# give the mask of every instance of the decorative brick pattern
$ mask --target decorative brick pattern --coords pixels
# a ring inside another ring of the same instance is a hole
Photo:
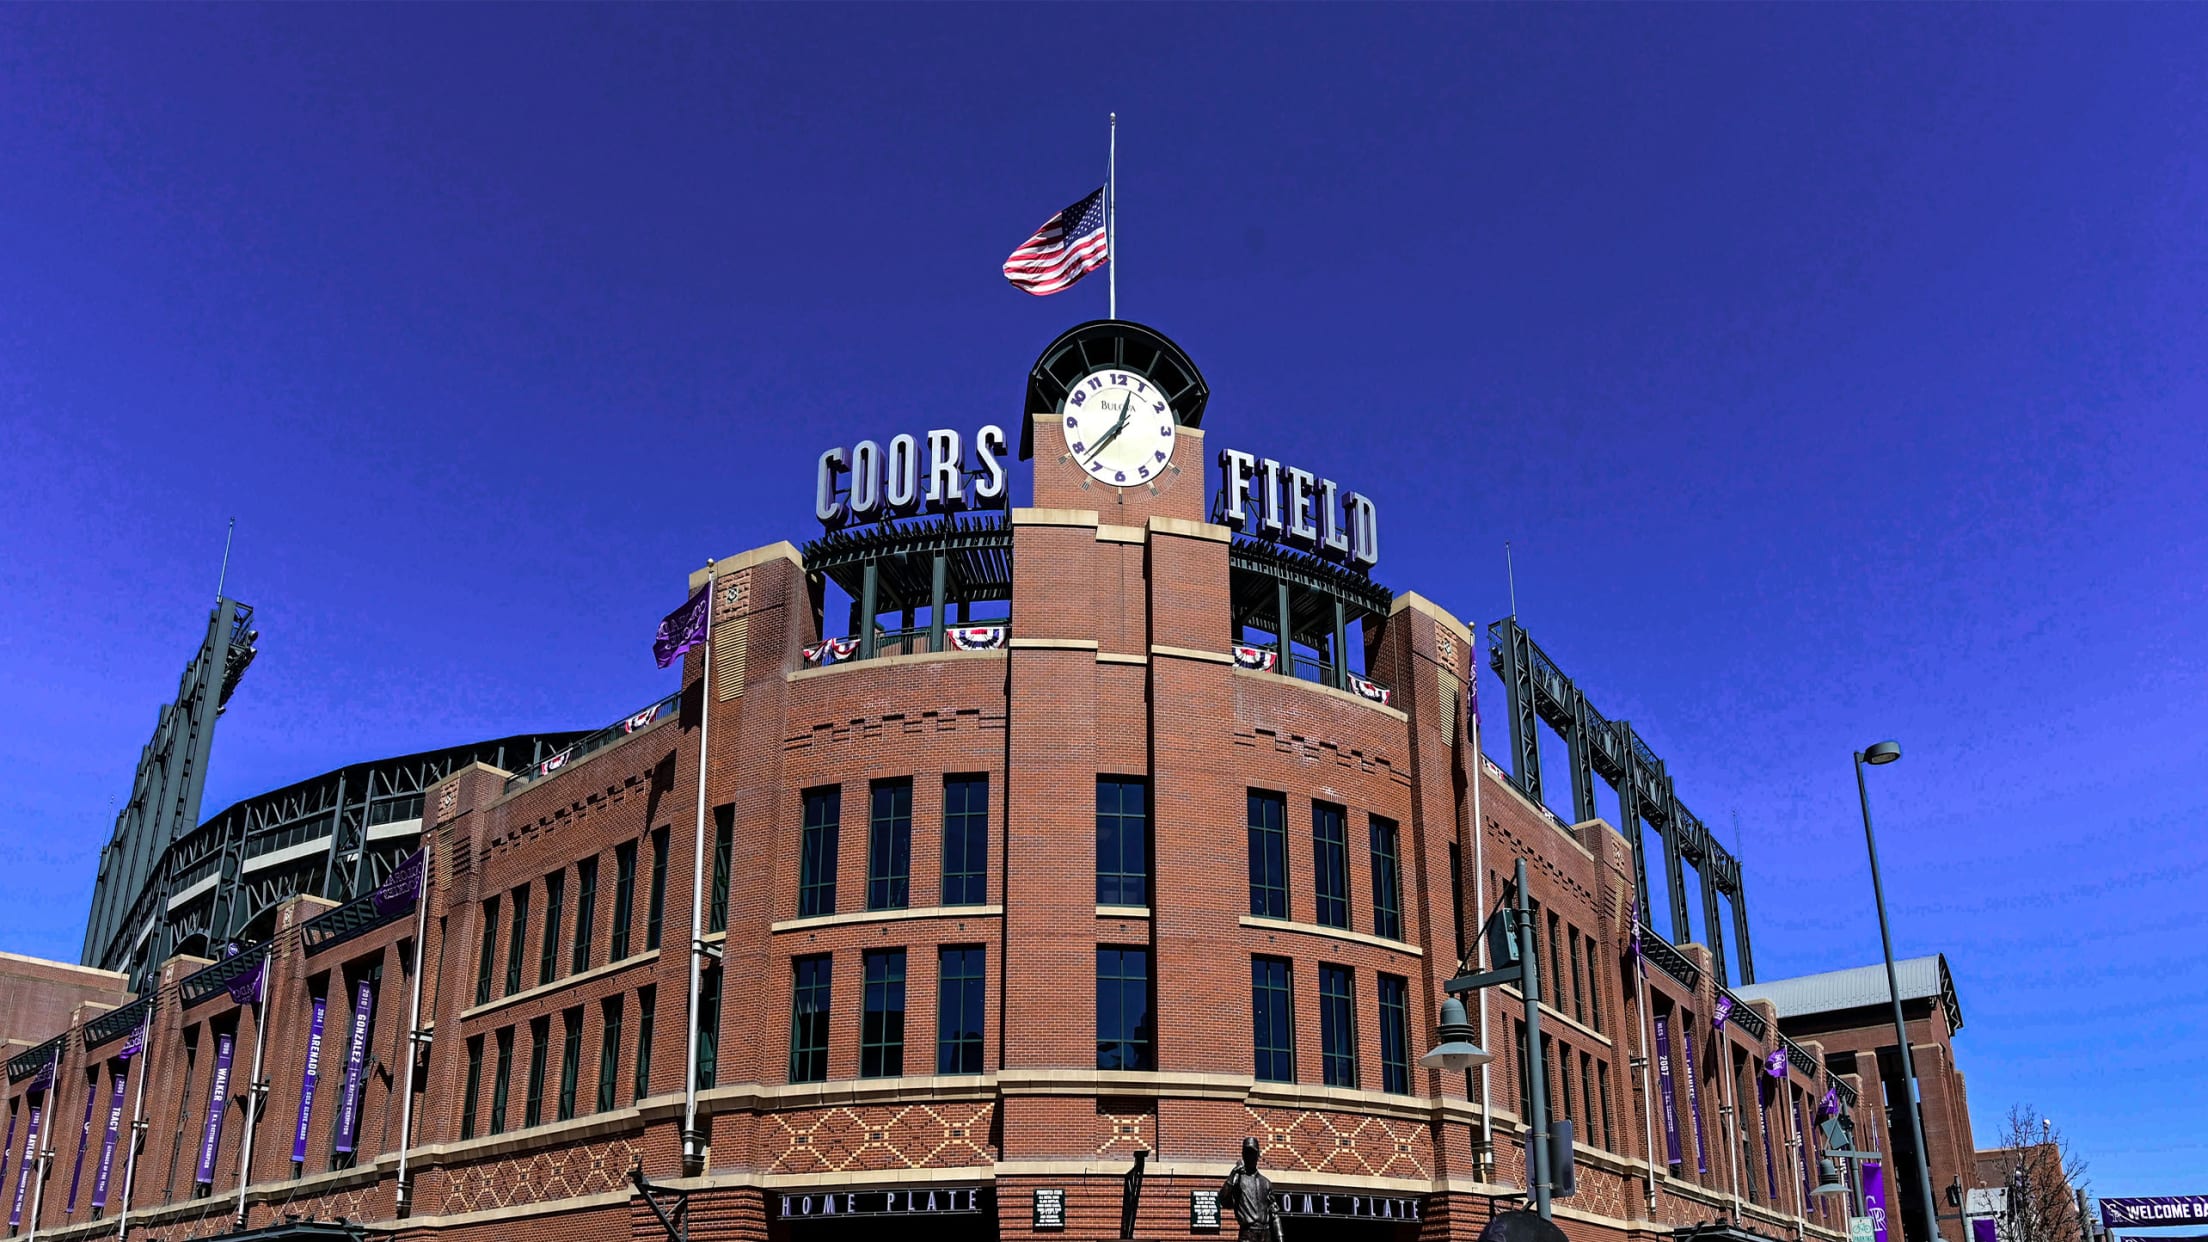
[[[779,1149],[768,1166],[773,1173],[810,1173],[953,1167],[992,1164],[996,1157],[987,1144],[994,1107],[990,1102],[874,1108],[837,1107],[817,1112],[771,1114],[766,1120],[767,1146]]]

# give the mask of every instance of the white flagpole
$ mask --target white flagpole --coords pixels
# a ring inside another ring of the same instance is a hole
[[[1644,1108],[1644,1145],[1648,1155],[1647,1203],[1653,1216],[1658,1197],[1658,1163],[1654,1143],[1656,1098],[1650,1078],[1651,1044],[1650,1024],[1652,1019],[1646,985],[1645,961],[1636,946],[1634,961],[1640,1044],[1639,1069],[1644,1100],[1649,1101],[1649,1107]],[[1636,934],[1640,927],[1637,891],[1633,928]]]
[[[421,997],[426,967],[426,919],[432,858],[430,850],[431,835],[426,829],[419,838],[420,874],[416,884],[417,917],[414,941],[414,976],[411,990],[408,1024],[408,1058],[402,1105],[401,1130],[395,1190],[397,1215],[403,1219],[410,1214],[413,1189],[408,1159],[412,1133],[412,1074],[417,1057],[430,1038],[422,1032],[420,1020]]]
[[[148,1124],[144,1119],[146,1080],[146,1063],[150,1058],[150,1022],[153,1007],[149,1006],[141,1027],[140,1046],[134,1058],[138,1063],[138,1084],[133,1106],[120,1204],[115,1235],[119,1242],[126,1236],[140,1135]]]
[[[708,744],[711,704],[712,622],[718,578],[714,561],[709,559],[705,606],[704,651],[701,678],[700,740],[696,800],[691,946],[688,991],[689,996],[685,1072],[685,1106],[682,1142],[685,1165],[701,1171],[705,1145],[697,1130],[697,1081],[698,1011],[702,979],[702,962],[708,948],[703,941],[706,828],[707,769],[710,753]]]
[[[1116,219],[1116,111],[1110,114],[1110,136],[1106,200],[1107,254],[1109,298],[1108,318],[1116,320],[1116,282],[1118,238]]]
[[[1484,818],[1481,799],[1485,763],[1480,741],[1480,718],[1477,708],[1478,678],[1480,661],[1477,642],[1472,644],[1470,678],[1472,702],[1471,743],[1473,765],[1472,794],[1474,869],[1473,887],[1475,916],[1482,923],[1474,929],[1474,956],[1482,973],[1489,969],[1484,922],[1486,915],[1484,892]],[[1480,1170],[1482,1181],[1492,1178],[1494,1160],[1489,1065],[1480,1066],[1480,1096],[1482,1148]],[[1488,988],[1478,988],[1478,1039],[1480,1048],[1492,1050],[1488,1025]]]
[[[33,1190],[27,1239],[35,1239],[41,1224],[43,1186],[54,1151],[52,1133],[56,1127],[61,1083],[61,1048],[57,1047],[51,1062],[50,1081],[45,1093],[45,1125],[40,1133],[32,1171]]]
[[[255,1134],[263,1093],[261,1078],[267,1019],[267,999],[272,954],[264,957],[257,968],[260,973],[252,1008],[257,1028],[253,1059],[246,1096],[246,1113],[239,1158],[239,1183],[234,1226],[241,1231],[246,1227],[247,1206],[246,1197]]]

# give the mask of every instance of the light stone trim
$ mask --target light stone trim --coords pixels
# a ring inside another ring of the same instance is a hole
[[[1058,509],[1023,507],[1011,509],[1011,525],[1016,526],[1042,526],[1098,528],[1102,526],[1097,510]]]
[[[1225,543],[1231,542],[1233,531],[1224,525],[1161,516],[1153,516],[1147,521],[1152,532]]]
[[[1248,915],[1242,915],[1239,920],[1241,927],[1298,933],[1324,937],[1375,947],[1416,957],[1423,957],[1423,949],[1415,945],[1363,933],[1312,923]]]
[[[1332,697],[1378,712],[1404,723],[1408,722],[1408,714],[1399,709],[1367,699],[1354,693],[1295,677],[1288,676],[1273,670],[1254,670],[1236,667],[1232,671],[1236,676],[1261,679],[1269,683],[1292,685],[1304,691]]]
[[[458,1016],[464,1020],[487,1014],[592,980],[622,971],[657,958],[662,950],[654,949],[543,984],[463,1010]]]
[[[615,1206],[627,1209],[636,1195],[632,1188],[590,1195],[440,1216],[409,1217],[403,1221],[386,1222],[383,1227],[390,1228],[404,1227],[409,1229],[458,1227]]]
[[[1126,544],[1141,544],[1146,542],[1147,532],[1143,527],[1137,526],[1106,524],[1099,523],[1097,536],[1098,542],[1110,542]]]
[[[820,667],[797,669],[784,674],[785,683],[792,683],[859,669],[906,666],[935,661],[1005,659],[1004,650],[985,650],[979,651],[947,650],[939,652],[922,652],[843,661]],[[1012,639],[1012,646],[1020,645],[1021,640]]]
[[[1095,907],[1096,917],[1101,918],[1146,919],[1152,918],[1152,909],[1146,906],[1114,905],[1100,904]]]
[[[1009,640],[1009,648],[1017,650],[1067,650],[1097,652],[1099,648],[1098,640],[1091,639],[1027,637],[1029,638],[1014,637]]]
[[[995,1100],[999,1088],[995,1074],[914,1076],[873,1079],[854,1078],[815,1083],[773,1084],[747,1083],[711,1088],[700,1092],[701,1105],[709,1104],[708,1112],[751,1109],[768,1110],[898,1103]]]
[[[716,561],[711,571],[713,576],[730,575],[761,564],[776,560],[785,560],[802,570],[804,564],[796,546],[785,540],[750,550]],[[708,570],[703,566],[689,573],[687,590],[693,594],[708,581]]]
[[[861,924],[929,918],[976,918],[1001,917],[1005,910],[1001,904],[963,906],[945,906],[863,911],[780,920],[770,924],[770,933],[776,934]]]
[[[1452,613],[1418,593],[1408,591],[1394,597],[1390,610],[1391,617],[1405,610],[1415,610],[1431,618],[1449,630],[1461,641],[1469,645],[1474,641],[1471,630]]]
[[[1172,658],[1219,664],[1232,664],[1232,657],[1228,654],[1153,643],[1150,647],[1150,654],[1154,657]]]
[[[1097,655],[1097,662],[1101,664],[1113,664],[1137,666],[1147,665],[1148,657],[1140,654],[1105,652],[1100,651]]]

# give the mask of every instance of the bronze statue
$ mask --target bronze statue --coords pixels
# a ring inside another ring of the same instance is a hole
[[[1283,1242],[1282,1222],[1273,1199],[1271,1181],[1258,1171],[1259,1146],[1255,1138],[1246,1138],[1242,1150],[1241,1162],[1226,1177],[1218,1194],[1222,1210],[1231,1210],[1238,1224],[1239,1238],[1246,1242]]]

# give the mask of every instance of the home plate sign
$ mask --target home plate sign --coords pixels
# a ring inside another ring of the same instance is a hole
[[[2123,1227],[2180,1225],[2208,1223],[2208,1195],[2113,1198],[2104,1197],[2100,1201],[2104,1225],[2110,1228]]]

